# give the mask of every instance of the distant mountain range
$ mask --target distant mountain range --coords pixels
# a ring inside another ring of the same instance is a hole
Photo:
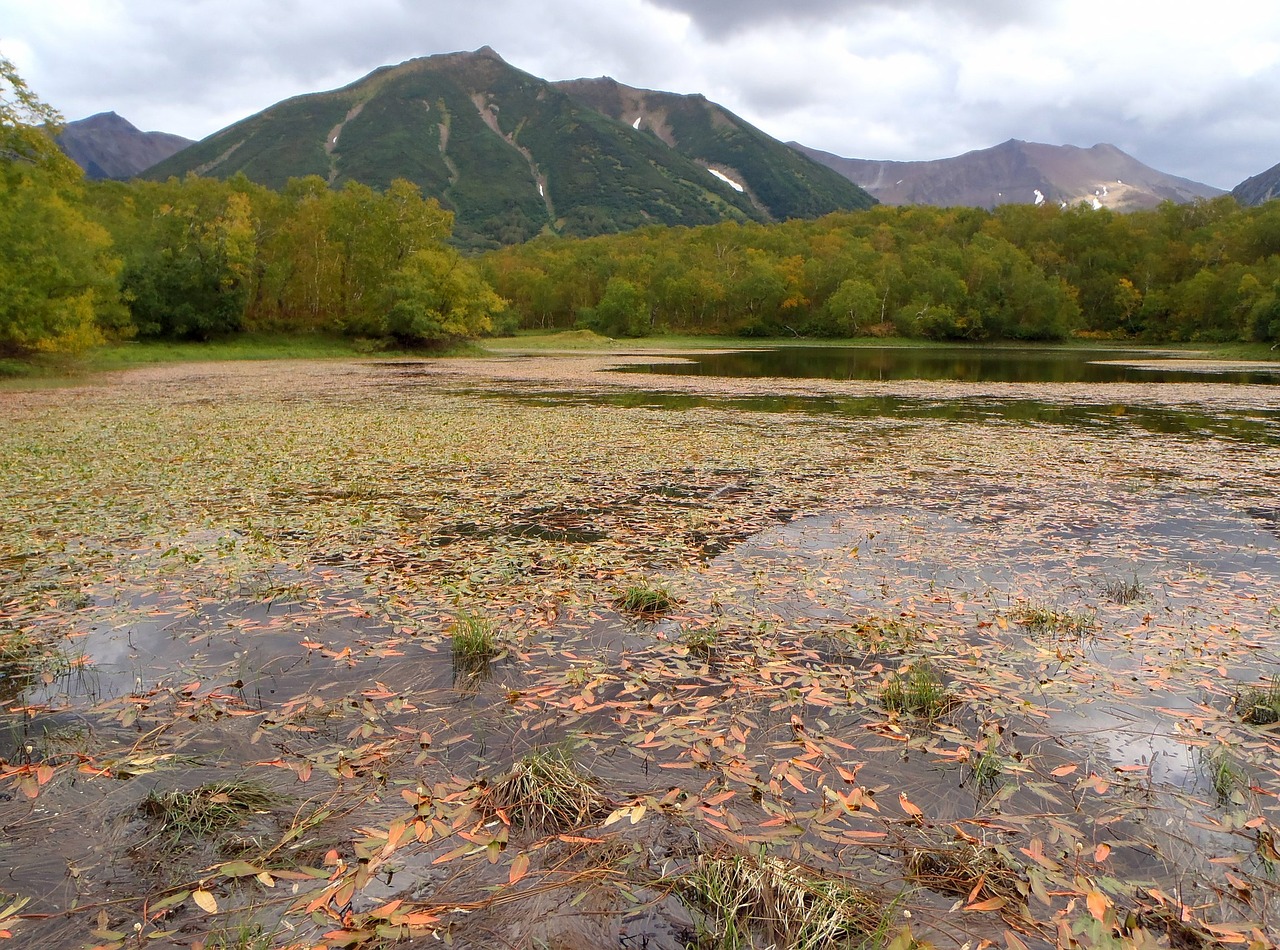
[[[844,158],[791,142],[793,147],[858,184],[883,203],[894,205],[923,204],[942,206],[971,206],[989,208],[1008,203],[1054,203],[1071,205],[1081,202],[1122,211],[1154,207],[1166,200],[1183,203],[1224,194],[1220,189],[1156,171],[1111,145],[1101,144],[1088,148],[1048,145],[1011,140],[1000,145],[934,161],[894,162]]]
[[[114,112],[106,112],[65,124],[57,142],[62,150],[85,171],[86,176],[93,179],[128,179],[136,176],[145,170],[191,145],[192,140],[173,134],[158,132],[143,132]]]
[[[646,224],[701,225],[727,220],[766,221],[870,207],[875,201],[847,179],[808,160],[704,98],[644,93],[600,79],[557,85],[517,70],[487,47],[475,52],[431,56],[380,69],[343,89],[288,99],[209,137],[149,169],[145,177],[156,179],[193,172],[225,178],[239,172],[267,186],[280,187],[290,178],[316,174],[335,186],[351,180],[382,188],[396,178],[406,178],[455,212],[455,238],[475,248],[522,241],[545,231],[582,236],[628,229]],[[635,115],[620,103],[651,101],[656,112]]]
[[[1110,144],[1083,148],[1018,141],[935,161],[895,162],[844,158],[793,142],[784,145],[705,97],[632,88],[605,77],[550,83],[508,65],[488,46],[476,51],[430,56],[383,68],[341,89],[288,99],[194,144],[180,136],[141,132],[113,112],[67,124],[58,142],[93,178],[160,178],[192,172],[226,178],[237,173],[276,189],[295,176],[318,175],[334,186],[355,180],[378,188],[405,177],[455,212],[455,235],[461,244],[477,248],[520,242],[543,232],[583,236],[650,224],[699,225],[728,220],[767,222],[865,208],[875,203],[991,207],[1007,203],[1085,203],[1122,211],[1153,207],[1166,200],[1183,203],[1224,194],[1220,189],[1153,170]],[[1257,204],[1280,194],[1280,165],[1239,185],[1232,193],[1242,204]]]

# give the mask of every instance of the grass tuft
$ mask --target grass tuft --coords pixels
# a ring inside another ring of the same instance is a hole
[[[675,606],[676,601],[664,586],[646,583],[640,583],[629,586],[615,602],[619,609],[647,617],[659,616],[668,612]]]
[[[607,802],[594,778],[579,768],[567,754],[558,749],[533,751],[517,761],[509,772],[485,791],[483,806],[489,813],[505,815],[513,828],[518,828],[537,839],[584,827],[602,818],[607,811]]]
[[[451,646],[454,659],[469,664],[486,661],[496,656],[499,652],[495,624],[487,618],[477,614],[461,612],[454,622],[451,635]]]
[[[1236,794],[1247,787],[1248,783],[1247,777],[1231,748],[1224,744],[1218,744],[1204,752],[1203,762],[1209,782],[1217,797],[1219,804],[1225,804],[1233,799]]]
[[[1027,885],[1021,872],[1001,853],[992,848],[970,843],[959,842],[933,847],[915,847],[906,852],[904,863],[908,875],[923,886],[941,893],[964,898],[970,903],[995,898],[1003,898],[1007,903],[1015,906],[1023,903]]]
[[[36,644],[30,636],[20,630],[4,629],[0,631],[0,664],[8,666],[19,664],[29,661],[39,652]]]
[[[1273,677],[1268,685],[1263,687],[1250,687],[1238,695],[1236,701],[1236,709],[1243,722],[1255,725],[1266,725],[1280,721],[1280,674]]]
[[[718,651],[720,637],[720,633],[717,629],[710,627],[688,628],[683,630],[680,641],[688,650],[691,655],[704,659],[709,659],[715,656]]]
[[[1080,638],[1092,630],[1096,623],[1096,618],[1091,613],[1065,611],[1029,604],[1024,604],[1017,608],[1010,617],[1014,622],[1028,629],[1031,633],[1070,638]]]
[[[1128,605],[1144,598],[1147,593],[1147,588],[1135,577],[1129,580],[1113,580],[1103,584],[1103,593],[1111,602],[1120,605]]]
[[[859,946],[883,931],[884,909],[874,897],[845,880],[776,858],[735,852],[724,855],[700,855],[686,872],[669,880],[684,903],[698,918],[702,934],[717,948],[784,947],[796,950]]]
[[[992,748],[986,748],[979,752],[976,749],[969,759],[967,780],[971,782],[980,791],[992,791],[1000,784],[1003,773],[1003,764],[999,755]]]
[[[905,713],[929,720],[938,719],[954,703],[955,697],[947,690],[941,677],[929,662],[916,662],[905,670],[892,674],[884,685],[881,694],[882,703],[888,711]]]
[[[236,828],[252,816],[268,812],[284,798],[261,783],[247,781],[230,781],[205,784],[189,791],[150,792],[138,807],[145,816],[159,823],[157,836],[167,839],[169,846],[176,848],[186,840],[209,841]]]

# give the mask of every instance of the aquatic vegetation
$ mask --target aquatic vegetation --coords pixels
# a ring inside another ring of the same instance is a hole
[[[607,811],[605,798],[597,781],[578,767],[569,754],[561,748],[533,751],[519,759],[507,773],[483,791],[482,807],[486,813],[499,814],[514,827],[536,839],[585,827],[604,816]]]
[[[618,608],[624,611],[647,617],[655,617],[667,613],[674,607],[676,602],[667,588],[662,585],[645,582],[630,585],[616,601]]]
[[[149,793],[139,806],[139,811],[155,825],[154,837],[163,841],[167,848],[175,848],[195,842],[214,839],[238,827],[253,815],[267,813],[285,801],[284,796],[260,782],[237,780],[210,783],[191,789]]]
[[[1255,725],[1266,725],[1280,721],[1280,675],[1276,675],[1266,686],[1253,686],[1246,688],[1239,693],[1235,702],[1236,711],[1244,722]]]
[[[1221,715],[1271,704],[1258,672],[1280,648],[1271,592],[1280,583],[1280,542],[1248,510],[1280,492],[1272,443],[1235,452],[1225,387],[1206,387],[1195,418],[1171,440],[1144,429],[1147,470],[1098,464],[1139,421],[1109,415],[1096,386],[1035,389],[1033,407],[958,382],[972,400],[921,382],[890,384],[890,404],[847,383],[733,381],[731,406],[708,379],[679,379],[695,409],[666,405],[638,373],[616,382],[599,356],[558,360],[209,366],[131,373],[73,392],[5,393],[0,402],[0,584],[19,592],[3,605],[13,640],[21,674],[3,679],[0,786],[5,858],[27,903],[0,922],[28,944],[62,950],[109,941],[75,887],[108,904],[107,931],[145,946],[173,927],[210,946],[260,940],[371,949],[384,940],[469,943],[502,933],[521,946],[512,920],[581,921],[608,935],[698,918],[705,940],[817,939],[783,906],[832,909],[813,921],[837,946],[950,940],[958,920],[973,943],[1048,945],[1060,933],[1132,950],[1166,917],[1199,934],[1244,934],[1260,948],[1276,944],[1272,825],[1266,806],[1280,789],[1280,738]],[[299,801],[205,819],[236,800],[162,801],[180,770],[283,789]],[[1081,578],[1126,577],[1138,563],[1161,608],[1125,610]],[[100,849],[150,835],[163,856],[168,824],[182,828],[172,869],[140,855],[105,873]],[[741,405],[753,387],[778,402],[829,397],[872,409],[828,416]],[[628,586],[665,594],[667,615],[621,608]],[[1131,386],[1113,397],[1177,416],[1160,392]],[[1236,774],[1186,750],[1208,741],[1233,751]],[[1048,398],[1064,413],[1091,410],[1089,425],[1057,422],[1038,401]],[[703,885],[667,885],[702,860]],[[155,782],[154,816],[118,802],[138,803]],[[764,931],[734,905],[769,915]],[[1097,614],[1071,611],[1094,595]]]
[[[903,670],[892,674],[881,689],[881,700],[885,708],[893,712],[902,712],[927,720],[938,719],[955,701],[955,696],[947,688],[941,676],[930,661],[914,661]]]
[[[492,620],[477,614],[462,611],[454,620],[450,635],[450,645],[455,662],[471,665],[489,660],[498,655],[499,651],[496,627]]]
[[[1078,638],[1093,630],[1097,621],[1092,613],[1064,611],[1040,605],[1024,604],[1014,610],[1011,615],[1014,622],[1026,628],[1032,633],[1070,638]]]
[[[1148,593],[1146,586],[1135,576],[1127,580],[1117,579],[1105,582],[1102,589],[1104,594],[1112,603],[1120,605],[1129,605],[1146,597]]]
[[[667,881],[696,915],[705,945],[731,950],[761,946],[787,947],[791,950],[819,950],[830,947],[859,947],[884,928],[884,903],[846,879],[810,869],[776,857],[733,851],[698,855],[687,870]]]

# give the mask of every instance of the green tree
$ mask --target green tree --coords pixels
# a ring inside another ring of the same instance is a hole
[[[483,279],[475,268],[453,249],[442,244],[411,251],[393,274],[391,281],[392,300],[385,327],[387,333],[398,341],[411,346],[433,346],[484,335],[493,330],[493,320],[506,309],[506,303]]]
[[[139,333],[145,336],[203,340],[239,331],[243,326],[257,255],[257,227],[249,197],[220,181],[193,177],[152,187],[152,199],[158,202],[152,211],[147,244],[135,250],[121,283]]]
[[[50,134],[59,118],[55,110],[41,102],[27,87],[10,61],[0,56],[0,328],[0,353],[22,357],[39,352],[78,351],[102,340],[97,318],[106,317],[118,306],[115,280],[118,267],[107,232],[85,215],[81,171],[57,149]]]
[[[638,337],[647,335],[650,331],[650,311],[644,293],[630,281],[617,277],[609,279],[599,304],[593,308],[585,308],[580,311],[580,324],[596,332],[611,337]]]

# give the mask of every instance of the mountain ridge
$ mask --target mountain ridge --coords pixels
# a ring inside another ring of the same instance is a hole
[[[789,145],[844,175],[888,205],[923,204],[990,208],[1004,203],[1056,203],[1070,205],[1083,201],[1093,206],[1123,211],[1154,207],[1166,200],[1182,203],[1226,194],[1221,189],[1167,174],[1145,165],[1113,145],[1102,143],[1086,148],[1070,145],[1057,146],[1011,139],[990,148],[973,150],[954,157],[924,161],[896,162],[845,158],[793,142]]]
[[[1239,184],[1230,192],[1240,205],[1252,206],[1260,205],[1270,200],[1280,197],[1280,163],[1268,169],[1247,179]]]

